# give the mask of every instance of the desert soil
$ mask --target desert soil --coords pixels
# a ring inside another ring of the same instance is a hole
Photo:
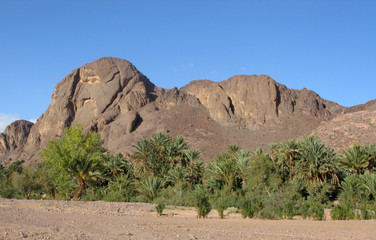
[[[376,239],[376,221],[372,220],[366,221],[334,221],[330,220],[320,221],[305,220],[297,218],[293,220],[274,220],[242,219],[239,214],[233,213],[223,219],[219,219],[216,212],[212,211],[207,219],[197,219],[194,208],[176,207],[167,207],[163,216],[158,217],[155,211],[155,205],[142,203],[81,202],[38,200],[22,200],[0,199],[0,239],[136,239]]]

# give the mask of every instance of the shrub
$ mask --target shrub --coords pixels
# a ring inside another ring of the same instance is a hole
[[[361,204],[360,209],[360,218],[364,220],[368,220],[373,219],[375,214],[374,213],[373,209],[367,204]]]
[[[199,184],[200,185],[196,185],[194,192],[195,198],[195,205],[198,213],[198,217],[201,218],[206,218],[209,213],[210,213],[211,209],[211,203],[210,205],[208,194],[206,189],[203,185]]]
[[[301,217],[302,215],[303,219],[307,219],[305,218],[310,217],[310,204],[306,201],[301,205],[300,209]]]
[[[178,186],[170,186],[166,189],[162,189],[161,194],[161,198],[162,196],[165,200],[166,205],[183,206],[187,206],[194,207],[195,205],[195,198],[193,192],[194,191],[190,188],[183,190]]]
[[[229,207],[226,209],[227,215],[228,215],[232,213],[238,213],[238,208],[234,207]]]
[[[107,185],[103,192],[103,200],[105,201],[122,202],[126,202],[130,201],[131,198],[136,195],[135,184],[133,179],[127,174],[128,175],[122,174],[118,174],[120,175],[116,176],[114,181],[110,181]]]
[[[287,217],[288,219],[292,219],[295,215],[295,211],[293,203],[290,201],[288,201],[284,206],[282,211],[283,215],[283,217]]]
[[[248,218],[252,218],[254,215],[255,210],[254,209],[251,203],[251,201],[247,200],[244,199],[241,204],[241,213],[243,218],[250,217]]]
[[[158,216],[162,216],[164,210],[166,206],[164,202],[161,200],[157,202],[156,209]]]
[[[321,203],[313,202],[312,202],[310,207],[311,211],[311,216],[312,216],[314,220],[318,220],[320,221],[325,219],[325,214],[324,207]]]
[[[336,205],[331,211],[330,214],[332,219],[335,220],[346,220],[355,219],[355,210],[351,205],[347,204],[342,204],[344,205],[338,204],[340,205]]]
[[[224,211],[226,208],[226,204],[223,198],[221,197],[219,197],[219,199],[218,197],[214,203],[214,207],[218,212],[218,214],[221,220],[222,219],[224,218]]]

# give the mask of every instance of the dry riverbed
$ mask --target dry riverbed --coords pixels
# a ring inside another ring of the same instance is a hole
[[[368,221],[317,221],[297,219],[291,220],[272,220],[242,219],[239,214],[232,213],[224,219],[218,219],[217,213],[213,210],[208,219],[197,219],[195,209],[182,207],[167,207],[162,217],[156,216],[155,205],[142,203],[83,202],[52,201],[46,200],[20,200],[0,199],[0,239],[142,239],[282,239],[376,239],[376,221],[372,220]]]

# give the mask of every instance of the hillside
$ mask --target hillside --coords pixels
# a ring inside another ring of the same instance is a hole
[[[221,82],[213,82],[209,80],[200,80],[194,81],[180,89],[164,89],[156,86],[128,61],[116,58],[101,58],[74,70],[55,86],[51,99],[51,104],[35,124],[25,121],[17,121],[8,126],[4,132],[0,134],[0,163],[7,163],[10,158],[29,162],[38,161],[40,148],[44,147],[49,140],[61,136],[65,128],[74,124],[82,124],[87,131],[98,131],[104,140],[105,146],[112,153],[116,152],[129,153],[136,142],[157,132],[169,133],[174,136],[181,135],[186,138],[193,148],[200,150],[203,154],[203,160],[208,160],[225,149],[229,144],[236,144],[249,150],[261,146],[265,147],[270,143],[311,134],[313,132],[322,138],[326,137],[325,132],[331,132],[331,120],[344,117],[348,123],[361,110],[374,107],[371,103],[350,108],[346,108],[330,101],[322,99],[319,95],[306,89],[298,90],[288,88],[266,75],[238,75]],[[352,134],[347,134],[340,137],[348,137]]]

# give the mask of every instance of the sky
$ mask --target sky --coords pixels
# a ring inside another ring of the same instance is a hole
[[[178,0],[90,0],[55,0],[0,0],[0,133],[10,123],[17,119],[36,121],[48,108],[55,85],[73,70],[100,57],[118,57],[130,61],[157,86],[166,88],[181,87],[193,80],[206,79],[220,82],[238,74],[266,74],[290,88],[299,89],[306,88],[314,91],[324,98],[348,107],[376,99],[376,1],[372,0]]]

